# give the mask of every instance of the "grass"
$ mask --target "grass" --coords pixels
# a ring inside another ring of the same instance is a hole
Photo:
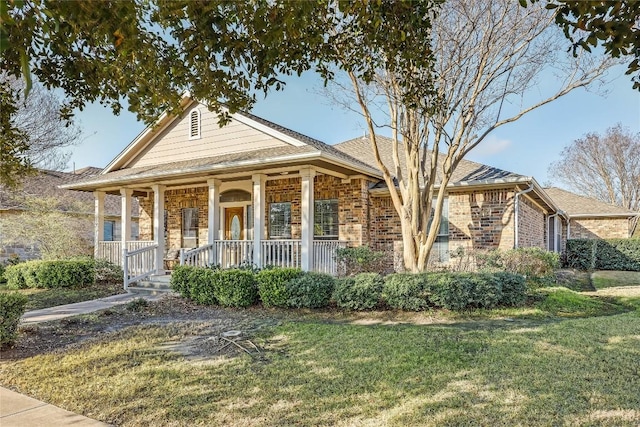
[[[545,313],[546,318],[523,318],[508,322],[498,319],[474,320],[454,319],[448,324],[414,324],[408,316],[405,323],[364,322],[343,316],[337,321],[310,314],[299,320],[293,318],[265,328],[253,339],[262,349],[262,357],[209,355],[203,359],[191,359],[163,345],[187,340],[207,325],[190,323],[132,327],[59,352],[0,364],[1,383],[46,401],[116,425],[222,425],[231,426],[332,425],[395,426],[418,425],[570,425],[637,426],[640,421],[640,297],[623,302],[579,294],[564,288],[557,288],[540,295],[538,305],[523,309],[512,309],[511,313],[534,311]],[[504,313],[498,310],[484,315],[498,317]]]
[[[620,271],[597,271],[592,273],[591,278],[592,282],[597,290],[611,287],[630,286],[640,286],[640,272]]]
[[[11,292],[18,292],[27,296],[29,300],[26,306],[27,311],[90,300],[118,294],[123,292],[122,285],[115,283],[98,283],[93,285],[84,287],[45,289],[23,289],[17,290],[9,289],[4,285],[0,285],[0,293]]]

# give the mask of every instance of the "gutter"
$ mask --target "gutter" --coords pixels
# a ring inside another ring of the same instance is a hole
[[[515,224],[514,229],[514,248],[519,248],[519,201],[520,197],[519,196],[530,192],[534,190],[534,182],[531,182],[529,187],[526,189],[515,193],[514,200],[515,200],[514,205],[515,212],[514,217]]]

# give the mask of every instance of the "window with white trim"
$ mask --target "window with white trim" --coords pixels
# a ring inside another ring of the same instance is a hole
[[[338,240],[339,233],[338,210],[338,199],[328,199],[326,200],[315,200],[314,213],[314,239],[319,240]]]
[[[291,202],[286,202],[284,203],[271,203],[269,206],[269,235],[270,239],[291,239]]]
[[[437,236],[432,249],[432,257],[438,262],[444,263],[449,261],[449,242],[448,199],[444,198],[440,223],[440,224]],[[432,217],[434,210],[432,207]],[[432,201],[435,205],[436,200]]]
[[[182,208],[182,233],[183,247],[188,248],[193,248],[198,246],[198,208]]]
[[[193,109],[189,114],[189,140],[196,139],[201,139],[201,114],[199,109]]]

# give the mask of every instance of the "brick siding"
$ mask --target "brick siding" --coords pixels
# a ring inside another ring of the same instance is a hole
[[[540,208],[530,201],[525,195],[520,196],[519,207],[519,239],[518,243],[519,247],[538,247],[546,250],[546,225],[545,214]]]
[[[617,238],[628,238],[630,230],[630,221],[626,218],[585,218],[583,219],[571,219],[570,224],[570,238],[575,239],[591,239],[598,238],[602,239]]]

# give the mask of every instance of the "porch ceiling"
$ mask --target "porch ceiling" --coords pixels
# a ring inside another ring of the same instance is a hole
[[[145,167],[123,169],[95,176],[87,179],[62,186],[61,188],[84,191],[105,191],[109,193],[116,193],[123,187],[130,188],[143,192],[150,190],[153,184],[168,185],[206,185],[208,179],[216,178],[225,181],[234,181],[250,179],[252,174],[263,173],[269,176],[279,176],[284,172],[292,174],[301,168],[310,166],[318,168],[324,173],[345,177],[362,174],[378,178],[379,174],[374,169],[348,163],[309,146],[295,147],[291,146],[252,151],[199,159],[169,163]]]

